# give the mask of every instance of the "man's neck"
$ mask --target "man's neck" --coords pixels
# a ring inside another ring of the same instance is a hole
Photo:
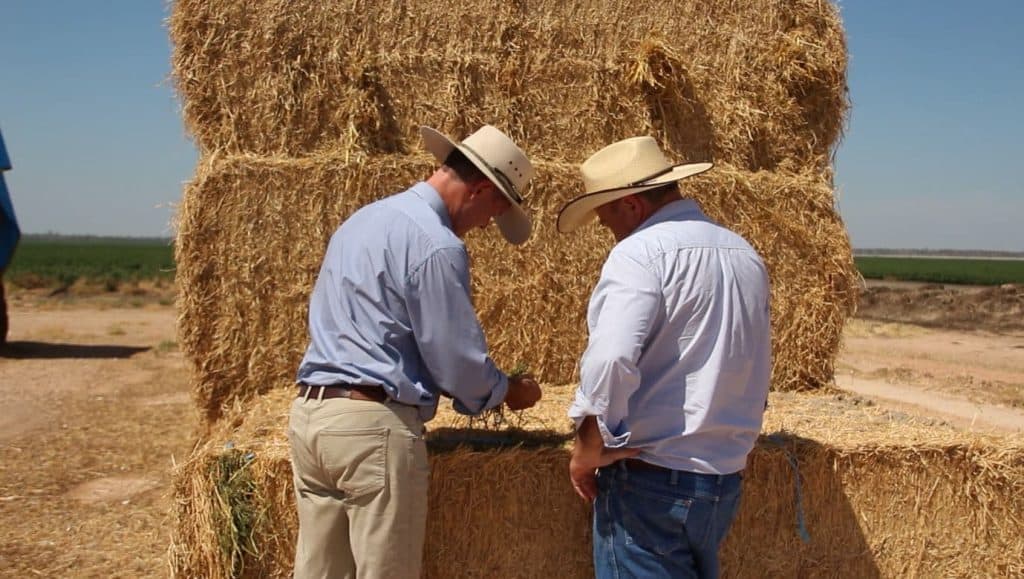
[[[657,212],[666,206],[680,199],[680,197],[667,197],[656,202],[652,202],[648,200],[644,199],[642,205],[643,209],[629,235],[631,235],[645,223],[649,221]]]
[[[452,225],[452,230],[461,238],[463,233],[459,229],[459,217],[466,198],[461,182],[452,177],[444,168],[439,168],[425,181],[437,191],[448,212],[449,221]]]

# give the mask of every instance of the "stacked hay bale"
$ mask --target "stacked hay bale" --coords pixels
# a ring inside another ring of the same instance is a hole
[[[193,365],[194,395],[209,424],[206,440],[176,474],[177,514],[171,566],[181,576],[288,576],[295,531],[289,464],[282,434],[294,373],[306,343],[306,304],[328,238],[340,222],[359,206],[403,189],[429,174],[435,163],[420,147],[415,127],[425,123],[457,138],[488,122],[516,137],[537,164],[538,176],[529,196],[536,232],[523,248],[509,248],[494,231],[470,235],[475,299],[496,360],[508,369],[522,362],[545,380],[546,405],[525,415],[523,432],[501,434],[504,449],[476,433],[436,428],[456,424],[450,416],[432,424],[432,481],[426,568],[427,577],[590,577],[587,510],[565,483],[567,426],[563,416],[586,335],[583,316],[587,297],[612,240],[595,225],[569,237],[554,233],[557,209],[580,189],[575,167],[607,142],[640,134],[653,134],[679,161],[715,160],[718,169],[683,183],[711,216],[746,236],[766,258],[773,284],[774,405],[768,428],[781,434],[763,438],[751,459],[743,509],[725,550],[726,575],[819,575],[1020,574],[1024,568],[1021,523],[1024,452],[1020,439],[1000,443],[904,422],[780,391],[818,389],[829,381],[843,323],[854,307],[857,278],[846,233],[834,206],[829,162],[846,108],[844,40],[835,7],[822,0],[708,1],[601,0],[445,3],[433,1],[177,0],[173,8],[174,72],[187,123],[203,154],[180,208],[178,251],[182,347]],[[811,533],[807,544],[798,537],[797,520]]]
[[[535,236],[522,248],[508,248],[494,231],[469,238],[475,298],[495,359],[506,368],[522,363],[551,383],[572,382],[585,340],[584,305],[612,239],[595,225],[569,237],[554,232],[558,207],[581,189],[575,168],[588,155],[613,140],[644,134],[655,135],[672,157],[684,161],[715,160],[718,170],[684,185],[712,217],[746,235],[765,258],[773,280],[774,388],[782,390],[816,389],[830,381],[842,323],[855,306],[856,274],[846,233],[834,207],[829,159],[841,130],[846,103],[844,38],[834,6],[821,0],[764,0],[752,3],[633,0],[551,0],[517,3],[371,2],[178,0],[173,7],[174,74],[186,121],[204,156],[181,205],[177,255],[181,291],[181,344],[194,365],[195,398],[211,422],[254,395],[290,385],[305,343],[305,304],[329,235],[354,208],[398,191],[428,175],[434,163],[422,151],[415,128],[424,123],[459,138],[486,122],[504,129],[521,143],[538,165],[538,179],[528,196],[536,221]]]
[[[739,515],[723,548],[723,577],[1017,577],[1024,573],[1024,437],[993,439],[958,432],[950,427],[831,397],[799,393],[772,393],[766,420],[766,432],[750,457]],[[563,413],[574,391],[570,385],[546,387],[546,399],[522,417],[530,432],[488,434],[447,428],[460,423],[450,411],[441,413],[432,425],[430,440],[432,472],[424,577],[440,579],[558,577],[583,579],[594,576],[590,561],[589,506],[575,496],[567,481],[569,424]],[[177,523],[170,557],[175,577],[290,577],[297,528],[285,430],[290,392],[276,390],[254,402],[236,429],[221,423],[208,442],[179,468],[175,481]]]
[[[223,404],[277,387],[290,388],[306,341],[306,306],[326,241],[338,224],[338,215],[348,215],[367,199],[347,192],[392,192],[430,172],[433,160],[423,155],[365,155],[352,153],[292,159],[231,156],[205,161],[182,202],[178,248],[181,344],[197,368],[193,393],[211,418],[220,415]],[[776,389],[812,388],[830,379],[843,321],[850,310],[854,281],[847,238],[833,207],[830,185],[814,174],[751,173],[723,163],[716,170],[687,182],[686,187],[715,219],[736,219],[735,227],[758,245],[772,271]],[[587,336],[584,320],[585,303],[612,240],[595,225],[571,236],[557,234],[553,224],[565,195],[578,189],[577,165],[540,161],[530,204],[539,227],[524,249],[510,248],[494,231],[470,237],[476,304],[496,360],[508,369],[521,362],[550,383],[571,382]]]

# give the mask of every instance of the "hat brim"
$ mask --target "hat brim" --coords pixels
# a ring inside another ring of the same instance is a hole
[[[532,228],[531,220],[513,194],[505,189],[501,179],[497,178],[492,169],[484,163],[471,151],[463,147],[435,129],[425,126],[420,126],[420,132],[425,147],[438,161],[443,163],[454,149],[458,149],[498,188],[511,204],[511,209],[496,217],[495,221],[505,239],[510,243],[516,245],[522,244],[529,238]]]
[[[712,163],[679,164],[671,170],[648,181],[628,187],[608,189],[583,194],[571,200],[560,210],[557,221],[557,230],[562,233],[569,233],[584,225],[595,218],[595,209],[618,199],[705,172],[713,167]]]

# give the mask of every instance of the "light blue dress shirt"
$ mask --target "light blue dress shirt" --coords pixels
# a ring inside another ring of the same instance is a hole
[[[434,416],[441,393],[453,398],[456,411],[473,415],[503,403],[509,381],[488,356],[485,338],[471,300],[468,255],[463,242],[453,233],[447,210],[436,189],[422,181],[406,191],[362,207],[346,220],[331,238],[311,298],[309,312],[310,342],[297,374],[297,382],[310,385],[330,385],[342,383],[381,385],[395,401],[420,407],[420,415],[425,422]]]
[[[770,379],[769,279],[763,262],[745,239],[707,219],[694,201],[685,198],[664,206],[611,250],[588,306],[589,343],[581,361],[580,384],[568,414],[579,425],[587,415],[595,416],[606,446],[642,449],[637,458],[664,467],[698,473],[729,474],[743,469],[761,428]]]

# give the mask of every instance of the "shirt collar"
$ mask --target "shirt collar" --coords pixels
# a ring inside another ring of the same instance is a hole
[[[662,222],[674,220],[682,220],[686,218],[695,219],[707,219],[694,199],[684,198],[672,202],[660,208],[646,220],[638,226],[634,232],[641,230]]]
[[[442,200],[438,191],[424,180],[415,184],[410,190],[427,203],[438,215],[443,225],[452,230],[452,226],[447,207]]]

